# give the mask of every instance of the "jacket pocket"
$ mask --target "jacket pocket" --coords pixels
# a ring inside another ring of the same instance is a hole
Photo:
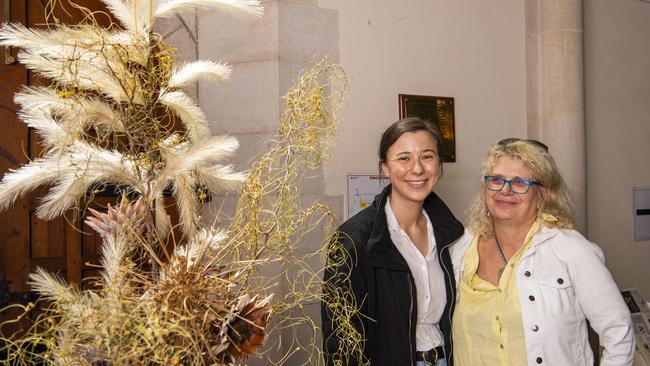
[[[553,315],[561,315],[565,317],[572,317],[578,315],[574,304],[576,304],[574,288],[570,277],[568,273],[565,269],[554,269],[550,270],[538,271],[536,277],[539,287],[541,297],[540,301],[544,307],[544,312]]]
[[[561,269],[562,270],[545,271],[541,271],[537,273],[538,281],[540,285],[560,289],[564,289],[572,287],[571,280],[568,274],[565,270]]]

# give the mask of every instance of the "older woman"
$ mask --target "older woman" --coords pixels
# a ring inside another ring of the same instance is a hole
[[[442,172],[442,163],[440,159],[441,137],[436,127],[415,117],[394,122],[383,134],[379,150],[380,169],[390,180],[390,185],[374,199],[374,203],[341,225],[339,238],[330,249],[330,262],[324,277],[325,300],[322,309],[322,314],[325,358],[328,365],[417,366],[435,365],[440,366],[451,365],[451,316],[455,302],[455,285],[450,254],[451,244],[463,235],[463,227],[433,190]]]
[[[459,280],[458,301],[453,320],[454,360],[456,366],[513,365],[592,366],[594,359],[588,339],[587,320],[599,335],[604,350],[600,366],[631,365],[633,361],[634,339],[630,315],[616,285],[604,264],[602,251],[572,228],[574,223],[567,189],[546,146],[537,141],[511,138],[500,141],[490,151],[482,169],[483,184],[471,211],[470,228],[473,234],[465,236],[453,249],[456,276]]]

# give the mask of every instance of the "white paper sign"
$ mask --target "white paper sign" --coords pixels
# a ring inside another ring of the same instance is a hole
[[[348,189],[347,218],[351,217],[366,207],[371,205],[376,195],[380,193],[384,187],[390,183],[389,179],[387,177],[379,175],[363,174],[348,174]]]

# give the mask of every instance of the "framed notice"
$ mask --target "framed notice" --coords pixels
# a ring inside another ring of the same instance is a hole
[[[347,185],[348,185],[347,194],[347,214],[346,218],[350,218],[368,206],[371,205],[376,195],[380,193],[390,182],[388,178],[382,175],[360,174],[348,174]]]
[[[417,95],[399,94],[399,114],[400,118],[417,117],[434,123],[439,129],[441,133],[443,141],[442,152],[439,154],[444,162],[456,162],[455,135],[454,97],[449,97],[427,96]]]

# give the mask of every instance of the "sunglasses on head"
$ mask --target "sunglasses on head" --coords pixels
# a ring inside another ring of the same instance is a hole
[[[514,137],[510,137],[512,138],[507,138],[500,140],[497,144],[500,146],[506,146],[512,143],[520,141],[534,146],[542,150],[547,153],[549,152],[548,146],[536,140],[530,139],[522,139]]]

